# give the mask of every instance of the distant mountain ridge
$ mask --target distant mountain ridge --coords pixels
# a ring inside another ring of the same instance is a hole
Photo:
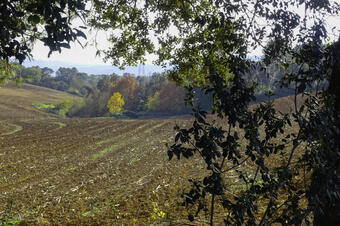
[[[149,76],[156,72],[159,73],[164,71],[167,69],[160,66],[145,64],[147,65],[131,66],[127,66],[124,71],[115,66],[105,65],[94,65],[80,64],[76,64],[60,61],[52,61],[34,60],[31,61],[26,61],[22,64],[26,67],[39,66],[40,68],[47,67],[51,68],[55,72],[61,67],[71,68],[73,67],[77,68],[79,72],[83,72],[91,75],[110,74],[114,73],[119,75],[123,75],[125,73],[130,73],[136,75],[136,76],[141,75]]]

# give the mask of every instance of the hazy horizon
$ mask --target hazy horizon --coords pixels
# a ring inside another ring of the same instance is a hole
[[[84,72],[84,73],[97,75],[104,74],[110,74],[114,73],[119,75],[123,75],[124,73],[128,73],[133,74],[137,76],[149,76],[154,73],[158,73],[163,72],[166,68],[159,66],[150,64],[134,66],[126,66],[124,70],[120,70],[119,67],[106,64],[88,64],[74,63],[65,61],[57,60],[26,60],[23,62],[23,66],[28,67],[39,66],[40,68],[47,67],[51,68],[55,72],[61,67],[71,68],[74,67],[80,72]]]

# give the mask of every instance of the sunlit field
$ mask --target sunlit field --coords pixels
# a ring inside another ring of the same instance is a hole
[[[32,103],[57,101],[68,96],[67,94],[29,85],[18,87],[11,85],[0,88],[1,100],[0,151],[0,221],[3,225],[16,224],[24,224],[95,225],[134,225],[165,224],[184,225],[189,223],[186,208],[180,205],[182,201],[180,196],[189,185],[187,179],[203,176],[205,169],[198,156],[188,160],[168,160],[166,143],[172,144],[175,133],[173,129],[176,123],[183,127],[190,126],[191,120],[181,118],[137,120],[120,120],[109,118],[61,118],[40,111],[34,108]],[[227,174],[228,180],[233,186],[229,187],[237,192],[242,189],[242,185],[233,174]],[[195,222],[198,226],[207,223],[210,215],[202,213]],[[285,111],[291,102],[288,98],[281,100],[284,107],[280,110]],[[217,209],[216,220],[223,219],[224,213]],[[243,167],[248,167],[251,173],[253,167],[250,162]]]

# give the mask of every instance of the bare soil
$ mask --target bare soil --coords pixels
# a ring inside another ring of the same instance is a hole
[[[192,119],[124,120],[118,120],[107,118],[77,118],[65,119],[57,118],[37,110],[31,104],[35,102],[55,102],[70,95],[52,90],[28,85],[18,87],[11,85],[0,88],[0,225],[18,224],[25,225],[167,225],[192,225],[187,219],[187,210],[180,205],[183,189],[189,185],[186,179],[198,176],[202,169],[199,159],[178,161],[174,159],[168,162],[166,143],[172,144],[175,133],[173,129],[176,123],[184,127],[190,125]],[[206,225],[210,216],[203,216],[195,221],[195,225]],[[165,212],[166,216],[158,216],[159,212]]]
[[[168,224],[173,218],[172,223],[179,224],[186,223],[186,215],[177,204],[181,191],[177,189],[186,181],[186,177],[192,167],[185,162],[168,161],[165,143],[173,141],[175,120],[116,120],[108,118],[83,118],[61,119],[35,109],[31,103],[37,102],[54,103],[70,95],[61,92],[24,84],[20,86],[9,84],[0,88],[0,224],[19,223],[23,225],[123,225]],[[161,211],[168,213],[167,217],[161,217],[156,214]],[[178,124],[185,125],[188,120],[177,120]],[[150,219],[151,215],[156,215],[156,219]]]

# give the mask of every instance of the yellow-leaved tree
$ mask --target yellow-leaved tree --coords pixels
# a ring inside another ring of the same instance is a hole
[[[121,94],[119,92],[115,92],[110,98],[107,104],[107,108],[108,107],[110,112],[113,113],[118,113],[122,111],[125,103],[123,99]]]

